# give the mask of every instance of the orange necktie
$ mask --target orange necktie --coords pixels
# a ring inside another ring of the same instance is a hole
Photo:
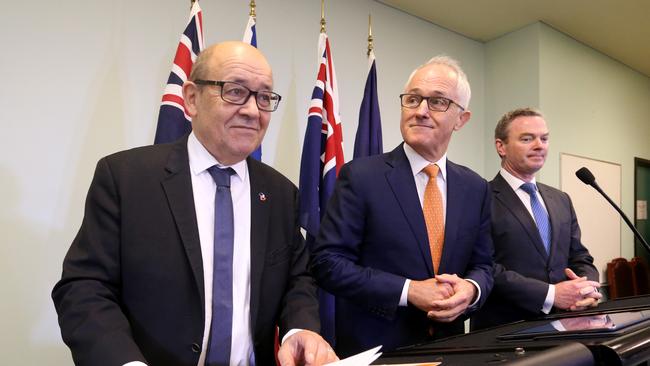
[[[430,177],[425,189],[423,207],[423,212],[427,229],[429,244],[433,265],[434,273],[438,273],[444,241],[444,222],[442,197],[436,181],[439,170],[439,167],[435,164],[430,164],[422,170]]]

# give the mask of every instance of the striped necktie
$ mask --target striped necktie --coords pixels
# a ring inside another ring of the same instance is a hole
[[[548,214],[537,197],[537,188],[535,184],[529,182],[521,185],[520,188],[529,194],[532,211],[539,232],[547,254],[550,253],[551,228]]]

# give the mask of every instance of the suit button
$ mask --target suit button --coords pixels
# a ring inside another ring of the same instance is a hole
[[[192,352],[196,353],[200,353],[201,349],[201,346],[199,344],[195,343],[194,342],[191,346],[191,348]]]
[[[433,337],[435,332],[434,328],[433,326],[429,326],[428,329],[428,333],[430,337]]]

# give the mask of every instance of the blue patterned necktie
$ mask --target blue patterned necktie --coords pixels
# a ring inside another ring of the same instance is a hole
[[[230,176],[236,172],[231,168],[221,169],[215,165],[208,169],[209,172],[216,184],[214,226],[214,251],[213,274],[212,305],[212,316],[206,361],[205,366],[226,366],[230,364],[230,354],[232,339],[232,272],[234,232],[233,206],[230,188]]]
[[[549,218],[548,214],[537,197],[536,193],[537,189],[536,185],[532,183],[525,183],[520,186],[520,188],[529,194],[533,215],[547,254],[550,253],[551,229]]]

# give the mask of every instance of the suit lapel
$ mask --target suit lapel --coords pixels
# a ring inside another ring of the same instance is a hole
[[[458,168],[455,164],[447,160],[447,175],[446,180],[447,191],[446,210],[445,225],[444,242],[440,266],[437,273],[446,273],[446,265],[453,262],[455,246],[452,244],[456,242],[462,216],[462,210],[464,206],[464,200],[466,187],[463,179],[460,179]]]
[[[387,155],[387,164],[392,167],[385,174],[388,183],[415,237],[417,244],[429,273],[430,277],[433,277],[432,259],[429,247],[427,233],[421,205],[418,196],[411,168],[402,146],[400,145]]]
[[[499,173],[491,183],[494,199],[498,200],[520,223],[528,235],[531,242],[534,246],[539,254],[546,259],[548,259],[548,255],[545,249],[535,221],[522,202],[510,186]]]
[[[187,149],[187,137],[175,143],[169,155],[168,161],[165,169],[170,174],[161,182],[164,191],[189,261],[200,296],[202,305],[205,301],[203,270],[201,249],[198,231],[189,165],[189,161]]]
[[[251,322],[251,329],[256,329],[256,324],[258,312],[262,304],[260,303],[261,285],[267,246],[266,244],[270,210],[270,203],[266,200],[272,200],[271,192],[267,192],[265,182],[267,180],[259,166],[260,163],[250,158],[247,159],[250,183],[251,203],[251,278],[251,298],[250,302]],[[264,194],[266,198],[264,201],[260,199],[260,194]]]

